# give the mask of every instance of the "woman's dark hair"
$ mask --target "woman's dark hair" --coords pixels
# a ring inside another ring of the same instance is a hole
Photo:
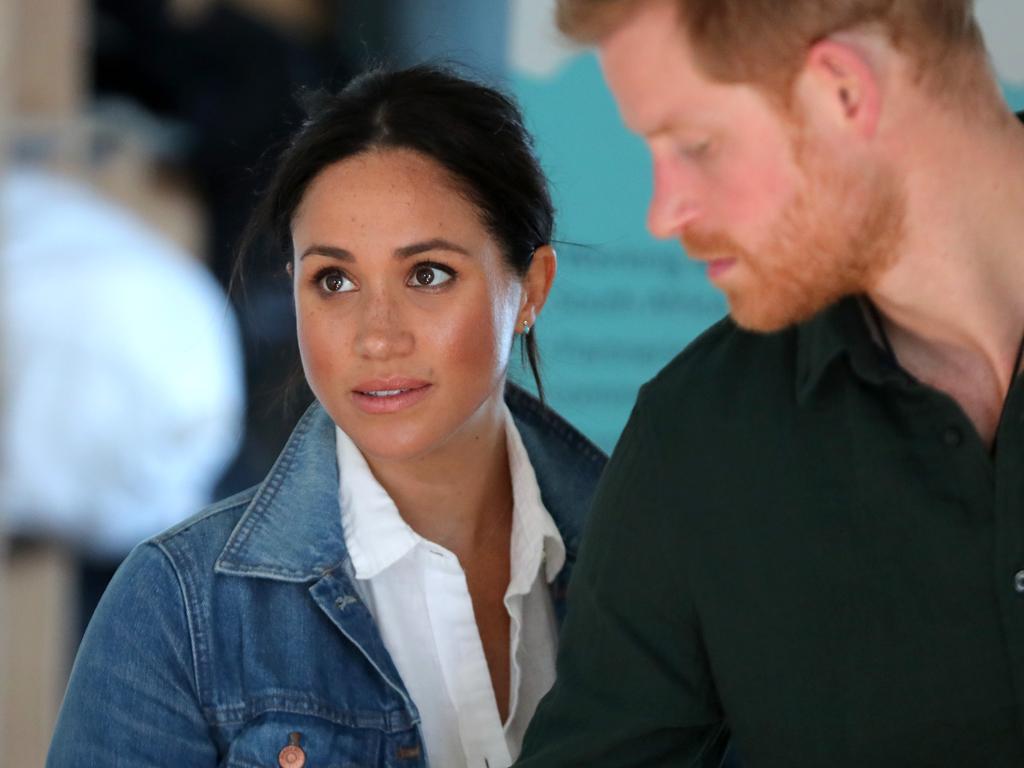
[[[552,241],[554,212],[544,175],[533,152],[532,139],[526,131],[517,105],[507,96],[494,89],[433,66],[423,65],[401,70],[377,69],[358,76],[338,93],[316,91],[304,97],[307,117],[279,158],[265,193],[256,209],[242,244],[242,258],[261,234],[269,234],[280,253],[292,254],[291,222],[311,181],[329,165],[374,148],[403,148],[419,152],[444,166],[467,199],[479,210],[483,222],[501,248],[508,265],[519,276],[526,274],[536,249]],[[523,334],[524,352],[543,399],[535,332]]]

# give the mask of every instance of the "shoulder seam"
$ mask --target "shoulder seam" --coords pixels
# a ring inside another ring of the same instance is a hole
[[[207,709],[203,702],[202,691],[199,676],[199,662],[196,638],[197,632],[195,625],[195,619],[182,573],[175,559],[162,541],[147,542],[146,546],[151,546],[159,552],[173,573],[180,593],[185,616],[191,660],[192,660],[192,682],[197,703],[207,720],[208,725],[214,725],[205,714]]]

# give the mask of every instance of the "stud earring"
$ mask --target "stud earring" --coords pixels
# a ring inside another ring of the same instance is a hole
[[[524,320],[523,322],[522,320],[523,329],[523,333],[527,336],[530,332],[530,327],[528,321]]]

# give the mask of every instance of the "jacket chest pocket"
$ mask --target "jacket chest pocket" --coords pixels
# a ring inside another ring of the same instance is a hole
[[[230,740],[227,753],[221,764],[225,768],[376,768],[384,766],[399,768],[417,768],[424,765],[416,729],[393,734],[386,734],[375,728],[350,727],[317,717],[272,712],[264,714],[242,725]]]

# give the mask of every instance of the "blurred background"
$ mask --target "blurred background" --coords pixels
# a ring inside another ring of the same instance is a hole
[[[553,28],[550,0],[0,0],[0,506],[0,768],[40,765],[81,630],[113,570],[135,543],[189,515],[208,501],[261,480],[306,404],[306,394],[288,385],[297,364],[291,302],[281,254],[257,253],[241,287],[229,293],[236,243],[278,146],[300,117],[293,95],[302,87],[338,87],[367,65],[432,61],[460,65],[518,97],[552,185],[558,212],[559,277],[538,329],[549,402],[606,449],[612,449],[639,386],[701,330],[724,313],[724,304],[674,244],[651,241],[642,227],[650,182],[645,149],[623,131],[592,54],[565,44]],[[1011,105],[1024,108],[1024,6],[1017,0],[979,0],[979,11]]]

